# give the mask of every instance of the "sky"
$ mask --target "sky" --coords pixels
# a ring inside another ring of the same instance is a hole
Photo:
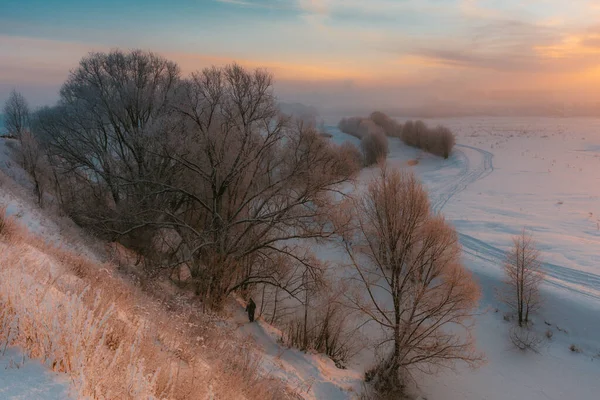
[[[266,67],[276,76],[276,93],[282,100],[302,102],[326,109],[376,108],[450,104],[463,106],[558,103],[592,103],[600,100],[600,0],[168,0],[0,0],[0,105],[13,88],[23,92],[34,106],[56,102],[60,86],[81,58],[91,51],[107,51],[113,48],[151,50],[177,62],[185,75],[211,65],[222,65],[235,61],[249,68]]]

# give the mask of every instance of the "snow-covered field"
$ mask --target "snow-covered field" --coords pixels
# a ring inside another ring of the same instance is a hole
[[[456,372],[446,372],[438,377],[421,377],[421,387],[429,400],[522,399],[598,399],[600,390],[600,251],[600,119],[518,118],[455,118],[425,121],[433,125],[439,123],[449,126],[457,135],[457,146],[449,160],[443,160],[404,146],[398,139],[390,139],[389,165],[407,168],[407,160],[419,159],[419,164],[412,167],[429,190],[432,207],[445,215],[459,232],[466,266],[472,270],[482,286],[481,314],[476,325],[479,348],[487,354],[487,365],[474,372],[460,367]],[[546,342],[539,354],[518,352],[512,348],[507,333],[510,325],[503,320],[502,306],[494,295],[502,284],[502,260],[511,243],[511,237],[524,228],[533,233],[543,255],[547,281],[543,289],[545,305],[533,321],[541,335],[550,329],[553,333],[552,340]],[[339,132],[333,125],[327,128],[336,142],[357,140]],[[361,181],[369,180],[373,171],[364,171]],[[581,349],[581,353],[570,352],[569,348],[572,344]]]

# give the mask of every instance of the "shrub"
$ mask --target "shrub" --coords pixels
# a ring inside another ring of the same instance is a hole
[[[356,137],[360,139],[362,138],[360,131],[359,133],[359,128],[363,119],[362,117],[353,117],[349,118],[343,118],[338,124],[338,128],[344,133],[349,134]]]
[[[375,134],[376,135],[380,135],[385,136],[384,130],[378,125],[373,121],[369,119],[362,119],[358,127],[358,133],[363,140],[366,136]]]
[[[353,144],[349,142],[344,142],[339,148],[339,155],[344,161],[343,165],[348,169],[350,175],[359,171],[364,163],[364,159],[362,154],[360,150]]]
[[[449,157],[451,151],[455,144],[455,137],[449,128],[441,125],[429,132],[431,144],[431,148],[427,150],[433,154],[437,155],[446,159]]]
[[[401,137],[402,131],[402,126],[394,120],[385,114],[379,111],[375,111],[370,115],[370,119],[382,128],[386,136],[391,137]]]
[[[401,138],[404,143],[408,145],[413,147],[417,145],[417,141],[415,135],[415,125],[413,121],[409,120],[404,125],[402,129],[402,133]]]
[[[571,344],[569,348],[571,352],[577,353],[581,353],[581,348],[574,344]]]
[[[385,135],[379,132],[378,133],[370,134],[364,137],[361,142],[365,165],[368,166],[375,164],[386,157],[388,152],[388,141]]]
[[[455,144],[455,137],[449,128],[440,125],[432,129],[428,128],[424,122],[419,120],[415,122],[409,120],[403,125],[401,138],[406,145],[419,148],[430,153],[441,157],[448,158]]]
[[[305,351],[311,349],[328,356],[333,360],[338,368],[345,368],[345,365],[351,356],[355,354],[354,335],[355,331],[349,331],[346,326],[345,321],[345,314],[340,306],[336,303],[327,303],[325,307],[316,311],[307,322],[310,326],[304,327],[305,320],[302,318],[292,318],[286,325],[282,343],[289,347],[294,347]]]
[[[512,343],[519,349],[524,351],[529,350],[533,351],[537,353],[542,342],[542,338],[535,332],[525,327],[514,327],[509,331],[509,336]]]

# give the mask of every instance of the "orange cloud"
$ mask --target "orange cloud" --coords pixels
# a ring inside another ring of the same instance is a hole
[[[234,61],[248,68],[266,68],[274,74],[277,80],[300,80],[323,81],[352,79],[365,80],[369,79],[368,71],[363,69],[325,60],[321,61],[288,62],[264,60],[240,59],[236,59],[232,57],[218,56],[190,53],[160,53],[178,63],[182,69],[183,73],[186,74],[214,65],[223,65],[234,62]]]
[[[543,46],[535,46],[534,49],[540,56],[555,59],[580,58],[580,57],[600,55],[600,34],[592,34],[590,35],[570,35],[565,37],[560,43]]]

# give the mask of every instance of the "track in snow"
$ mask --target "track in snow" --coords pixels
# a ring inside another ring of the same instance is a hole
[[[461,173],[457,179],[441,187],[432,202],[432,207],[435,213],[440,212],[450,199],[454,196],[467,188],[471,184],[488,176],[494,169],[492,160],[494,155],[487,151],[471,146],[457,144],[455,147],[459,147],[473,151],[477,154],[478,159],[475,165],[471,166],[471,161],[464,151],[455,148],[455,152],[454,156],[461,165]]]
[[[456,146],[468,150],[474,156],[471,160],[464,150],[455,150],[455,163],[461,164],[461,169],[457,178],[439,188],[432,202],[434,212],[440,212],[452,197],[464,190],[471,184],[486,177],[493,172],[493,153],[471,146],[457,144]],[[600,276],[595,274],[560,266],[555,264],[544,262],[542,266],[547,276],[547,282],[557,287],[565,288],[596,299],[600,299]],[[501,266],[506,255],[504,251],[472,236],[459,232],[459,239],[465,253],[485,261]]]
[[[580,294],[596,299],[600,299],[600,276],[587,272],[569,268],[546,262],[542,262],[542,268],[546,274],[546,281],[553,286],[574,291]],[[505,259],[505,251],[499,249],[471,236],[458,232],[459,239],[465,253],[485,261],[501,266]]]

